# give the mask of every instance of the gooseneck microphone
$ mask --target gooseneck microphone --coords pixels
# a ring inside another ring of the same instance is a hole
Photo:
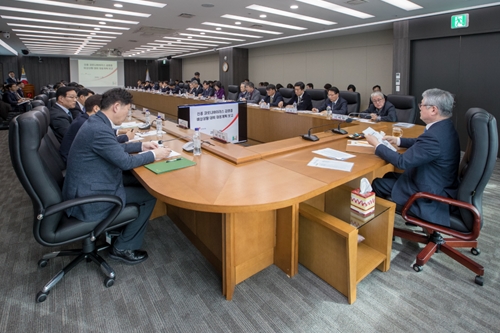
[[[340,128],[341,123],[344,122],[344,121],[339,121],[338,126],[337,128],[332,129],[332,132],[335,133],[344,135],[349,133],[345,130]],[[351,118],[347,118],[345,121],[346,123],[350,123],[354,120]]]
[[[302,135],[302,138],[309,141],[318,141],[319,139],[316,135],[312,134],[311,135],[311,130],[323,127],[331,126],[331,124],[323,124],[325,125],[316,126],[309,129],[307,134]],[[334,133],[343,134],[347,134],[347,132],[339,127],[342,122],[346,122],[348,123],[352,122],[352,119],[348,118],[345,120],[339,120],[338,126],[337,128],[329,129]]]

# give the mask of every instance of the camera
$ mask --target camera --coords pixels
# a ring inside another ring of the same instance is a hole
[[[6,39],[10,39],[10,32],[3,32],[3,37]]]

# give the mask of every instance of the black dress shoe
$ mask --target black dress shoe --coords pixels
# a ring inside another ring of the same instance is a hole
[[[123,261],[127,264],[132,265],[140,263],[148,259],[148,255],[146,251],[138,250],[122,250],[116,249],[113,245],[109,251],[109,255],[112,259],[117,260]]]

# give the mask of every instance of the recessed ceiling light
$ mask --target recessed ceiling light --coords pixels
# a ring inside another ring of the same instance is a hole
[[[297,9],[298,7],[298,5],[291,5],[290,8],[293,9]]]
[[[33,14],[40,15],[54,16],[58,17],[71,18],[75,18],[88,20],[99,21],[104,21],[117,23],[130,24],[139,24],[139,21],[122,20],[116,19],[109,19],[90,16],[78,15],[71,14],[67,13],[63,13],[44,11],[19,8],[0,6],[0,10],[18,12]],[[15,19],[21,19],[20,17]]]
[[[223,29],[219,27],[217,27],[217,28],[215,29],[219,31]]]
[[[229,42],[214,41],[199,39],[192,39],[192,37],[184,38],[166,37],[162,37],[165,39],[177,39],[178,42],[183,41],[201,42],[204,43],[216,43],[216,45],[219,44],[232,44]],[[213,46],[215,46],[214,44]]]
[[[100,21],[99,24],[104,25],[106,25],[106,22],[102,21]]]
[[[422,7],[410,1],[404,0],[381,0],[383,1],[394,6],[398,7],[407,11],[420,9],[424,7]]]
[[[258,29],[243,27],[228,25],[224,25],[210,22],[204,22],[201,24],[205,25],[216,26],[228,28],[255,32],[262,33],[277,35],[283,34],[281,33],[283,32],[272,31],[268,30]]]
[[[205,32],[200,32],[201,35],[205,35]]]
[[[4,19],[11,20],[18,20],[32,22],[36,22],[52,24],[70,25],[82,27],[99,27],[98,25],[92,24],[78,23],[63,21],[47,20],[43,19],[29,18],[6,16],[1,15],[0,17]],[[130,30],[130,28],[123,27],[108,26],[106,27],[110,29],[121,30]]]
[[[102,30],[99,28],[94,28],[94,30]]]
[[[87,37],[87,35],[85,34],[78,34],[63,32],[42,31],[38,30],[15,29],[12,29],[12,31],[19,32],[25,32],[35,34],[44,34],[68,36],[72,36]],[[116,36],[102,36],[106,38],[116,39]]]
[[[262,24],[264,25],[268,25],[295,30],[307,30],[307,28],[303,27],[296,26],[284,24],[268,21],[250,18],[239,16],[226,14],[221,16],[223,18],[232,19],[236,19],[249,22]]]
[[[254,38],[262,38],[262,36],[250,35],[246,34],[242,34],[226,32],[218,31],[214,31],[203,29],[192,28],[188,28],[185,30],[192,31],[200,31],[204,32],[201,34],[205,34],[205,32],[216,34],[222,34],[236,36]]]
[[[124,6],[121,4],[114,4],[113,6],[117,8],[121,8]]]
[[[203,43],[198,43],[182,41],[171,41],[173,42],[168,41],[169,43],[168,45],[172,45],[176,47],[181,47],[186,45],[190,45],[188,46],[191,47],[191,45],[200,46],[213,47],[218,45],[216,41],[212,42],[207,41]],[[167,41],[159,40],[155,40],[155,42],[165,43]],[[177,44],[177,43],[181,43],[182,45]]]
[[[179,40],[178,38],[177,42],[181,42],[180,38]]]
[[[131,3],[133,4],[147,6],[161,8],[163,8],[168,4],[151,1],[143,0],[112,0],[115,1],[127,3]]]
[[[237,25],[241,25],[241,22],[240,21],[236,21],[235,24]]]
[[[328,25],[332,25],[337,23],[335,22],[319,19],[312,17],[298,14],[287,11],[272,8],[258,5],[253,5],[247,6],[246,8],[262,12],[288,17],[315,23],[319,24]]]
[[[296,0],[310,5],[312,5],[317,6],[326,9],[330,10],[344,14],[356,17],[363,19],[370,18],[374,17],[375,16],[369,14],[358,11],[345,7],[338,5],[322,0]]]
[[[141,51],[141,53],[145,53],[145,51]]]
[[[54,27],[37,25],[33,25],[17,24],[9,23],[6,25],[12,26],[30,28],[42,29],[57,30],[69,31],[86,32],[92,32],[97,29],[101,30],[99,29],[101,28],[94,28],[94,30],[80,29],[75,29],[64,27]],[[122,35],[122,32],[121,32],[102,31],[102,33],[117,35]]]
[[[89,33],[92,35],[96,35],[96,33],[94,32]]]
[[[109,14],[105,14],[105,16],[110,18],[113,17],[113,14],[111,14],[107,13]]]
[[[262,14],[258,16],[261,18],[266,18],[267,16],[268,15]]]
[[[85,10],[92,11],[102,12],[107,13],[107,12],[124,15],[140,17],[149,17],[152,15],[150,14],[128,11],[111,9],[107,8],[92,6],[82,5],[71,3],[60,2],[48,0],[18,0],[16,1],[31,3],[35,3],[44,5],[48,5],[68,8]]]
[[[188,38],[192,36],[194,37],[212,39],[224,40],[235,41],[246,41],[242,39],[231,38],[215,36],[203,36],[191,34],[185,33],[179,33],[179,35],[184,36],[189,36]]]
[[[192,39],[192,36],[189,36],[186,38],[191,39]]]

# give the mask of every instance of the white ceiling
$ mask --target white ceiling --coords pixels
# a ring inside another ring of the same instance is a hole
[[[390,4],[390,0],[327,0],[323,4],[333,4],[367,14],[369,18],[360,18],[312,5],[313,0],[258,0],[240,1],[218,0],[148,0],[164,8],[146,6],[139,0],[0,0],[0,31],[10,33],[10,40],[0,33],[0,55],[14,55],[7,47],[20,54],[22,50],[29,49],[31,56],[114,56],[121,55],[126,58],[141,58],[156,59],[168,56],[185,56],[213,51],[220,48],[238,46],[247,48],[264,46],[268,43],[282,43],[390,28],[392,21],[455,11],[464,11],[479,7],[500,5],[499,1],[471,0],[412,0],[422,8],[408,11]],[[266,18],[259,18],[264,12],[260,9],[246,8],[253,5],[267,7],[291,13],[285,16],[268,13]],[[311,22],[292,17],[295,13],[331,23]],[[242,20],[243,18],[265,21],[256,23]],[[274,22],[280,25],[291,25],[297,28],[270,25]],[[221,17],[224,15],[238,16],[242,19]],[[224,33],[251,35],[255,37],[230,35]],[[192,14],[191,18],[180,17],[181,14]],[[122,4],[123,8],[116,8],[114,4]],[[33,10],[47,13],[28,13]],[[297,5],[298,9],[291,9],[290,5]],[[113,14],[112,18],[105,17],[105,14]],[[81,15],[85,17],[78,18],[71,15]],[[68,8],[60,5],[70,4]]]

